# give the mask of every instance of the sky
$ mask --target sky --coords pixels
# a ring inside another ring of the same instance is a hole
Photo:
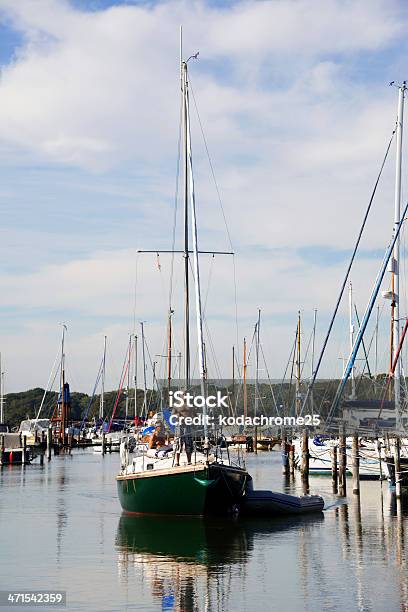
[[[67,325],[67,370],[73,389],[91,392],[99,366],[105,334],[108,339],[107,388],[117,387],[130,333],[140,334],[140,322],[145,321],[147,347],[160,375],[164,373],[171,256],[137,255],[138,249],[171,249],[177,174],[180,95],[179,84],[179,28],[182,23],[185,58],[199,51],[199,58],[188,63],[194,99],[191,110],[193,153],[200,249],[235,252],[235,256],[201,256],[209,376],[231,376],[231,350],[235,344],[240,367],[244,336],[250,344],[259,307],[261,311],[261,340],[265,358],[260,376],[283,377],[293,342],[298,310],[302,316],[302,345],[305,353],[312,329],[313,313],[317,308],[316,355],[319,350],[371,191],[395,124],[398,91],[389,81],[402,82],[406,77],[408,5],[394,0],[328,0],[204,1],[0,0],[0,345],[6,392],[46,385],[59,345],[62,322]],[[362,314],[393,227],[395,146],[393,142],[352,278],[355,302]],[[321,376],[338,376],[348,348],[347,295],[321,370]],[[176,353],[182,350],[182,258],[174,257],[173,299]],[[378,368],[386,363],[387,304],[379,301],[384,320]],[[176,248],[182,248],[181,201],[178,194]],[[401,316],[405,316],[408,304],[404,284],[401,291]],[[311,373],[310,353],[303,358],[306,377]],[[210,156],[210,167],[200,127],[201,122]],[[404,162],[402,195],[406,194],[406,166]],[[401,247],[405,254],[405,230]],[[196,342],[192,326],[193,354]]]

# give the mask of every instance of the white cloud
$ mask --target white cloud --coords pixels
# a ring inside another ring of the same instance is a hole
[[[22,32],[26,40],[13,61],[3,68],[0,83],[0,159],[12,159],[16,166],[56,166],[70,171],[66,179],[82,187],[79,200],[70,202],[73,222],[52,230],[53,254],[57,239],[83,251],[85,241],[80,214],[87,201],[86,190],[95,195],[102,189],[116,212],[118,195],[124,193],[130,208],[123,216],[122,226],[135,226],[135,242],[102,252],[99,235],[88,237],[88,257],[70,255],[71,261],[44,262],[44,249],[37,245],[47,241],[47,230],[24,231],[24,254],[31,264],[42,255],[32,270],[1,278],[5,307],[21,309],[26,305],[55,312],[41,350],[49,352],[53,330],[64,310],[76,319],[88,349],[87,357],[76,356],[81,369],[90,377],[89,354],[99,346],[98,333],[111,326],[113,317],[121,318],[114,327],[115,338],[127,335],[132,317],[134,249],[170,246],[179,96],[178,65],[178,25],[183,22],[186,54],[200,49],[200,59],[191,69],[193,85],[214,163],[234,244],[251,257],[238,256],[240,313],[248,321],[260,304],[270,316],[281,317],[301,309],[330,311],[341,275],[342,263],[325,272],[301,259],[296,249],[318,244],[344,249],[352,245],[394,121],[397,95],[378,78],[360,76],[376,53],[388,54],[385,80],[398,77],[403,63],[392,43],[406,31],[406,17],[399,2],[320,0],[314,1],[242,2],[223,9],[210,8],[203,2],[165,2],[152,6],[121,6],[89,13],[77,10],[63,0],[0,0],[0,14]],[[193,115],[194,155],[202,248],[227,248],[228,244],[198,127]],[[383,248],[391,231],[393,170],[391,159],[364,246]],[[232,277],[230,263],[221,261],[213,292],[218,322],[214,322],[216,338],[223,338],[221,318],[232,316],[231,296],[224,279]],[[145,277],[140,296],[138,318],[164,319],[167,306],[165,288],[152,297],[154,282]],[[24,195],[26,223],[50,190],[45,173]],[[355,279],[365,296],[376,262],[364,261]],[[277,343],[289,346],[290,325],[286,322],[273,330]],[[24,328],[34,347],[38,323],[28,309]],[[14,334],[5,334],[3,341],[16,368],[18,361]],[[0,198],[5,203],[23,187],[5,181]],[[282,372],[284,350],[271,357],[276,377]],[[23,266],[21,238],[16,237],[14,259]],[[155,325],[154,345],[160,346],[164,323]],[[121,167],[132,168],[133,172],[122,185]],[[235,341],[234,325],[229,320],[228,345]],[[277,249],[262,258],[254,247]],[[120,223],[110,230],[120,246]],[[220,361],[227,361],[228,349],[220,345]],[[82,326],[93,317],[96,322],[89,333]],[[32,373],[38,380],[41,359]]]

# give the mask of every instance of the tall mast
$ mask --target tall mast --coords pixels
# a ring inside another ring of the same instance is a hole
[[[99,418],[103,420],[104,414],[104,398],[105,386],[106,364],[106,346],[107,338],[108,337],[104,336],[104,342],[103,355],[102,366],[101,389],[100,403],[99,414]]]
[[[349,285],[349,333],[350,349],[350,353],[353,349],[354,343],[354,332],[353,309],[353,296],[352,283],[350,280]],[[350,399],[352,400],[356,399],[355,371],[354,363],[351,370],[351,392]]]
[[[141,324],[142,346],[143,370],[144,393],[143,410],[145,414],[146,417],[147,415],[147,392],[146,371],[145,350],[144,324],[141,321],[140,326]]]
[[[1,352],[0,354],[0,423],[4,423],[4,401],[3,376],[1,358]]]
[[[66,327],[63,323],[61,346],[61,378],[60,382],[61,394],[61,422],[60,437],[62,444],[65,444],[66,437],[67,415],[67,410],[65,388],[65,335]]]
[[[402,144],[404,100],[406,85],[405,80],[398,88],[398,105],[396,135],[396,162],[395,185],[395,199],[394,216],[395,230],[400,222],[401,193]],[[399,268],[400,246],[400,239],[398,235],[393,251],[392,270],[392,291],[393,295],[392,308],[393,342],[393,354],[395,355],[398,349],[400,336],[399,307]],[[394,393],[396,416],[396,423],[398,429],[400,426],[400,391],[401,365],[399,360],[396,366],[394,377]]]
[[[317,313],[317,309],[314,309],[314,318],[313,327],[312,344],[311,365],[311,379],[313,379],[314,371],[314,365],[315,347],[316,329]],[[310,398],[311,412],[314,413],[314,405],[313,388],[310,393]]]
[[[258,319],[255,327],[256,335],[256,366],[255,387],[255,391],[254,412],[254,416],[257,416],[258,411],[259,393],[259,388],[258,390],[259,382],[259,353],[260,331],[260,321],[261,311],[262,310],[258,309]]]
[[[246,338],[244,338],[243,357],[243,390],[244,412],[244,416],[246,420],[247,414],[247,355]]]
[[[129,338],[128,354],[127,371],[127,383],[126,392],[125,413],[125,422],[126,422],[128,418],[129,408],[129,403],[130,381],[130,371],[131,353],[132,335],[130,335]]]
[[[183,63],[184,85],[184,98],[186,129],[186,140],[185,144],[187,156],[188,164],[189,191],[192,227],[194,283],[195,293],[197,334],[199,365],[201,394],[204,399],[206,396],[206,380],[205,351],[203,335],[202,305],[201,300],[200,272],[198,250],[198,238],[195,197],[191,141],[191,135],[189,111],[189,99],[187,69],[187,61]],[[205,444],[208,440],[207,411],[206,401],[204,402],[202,412],[204,424],[204,432]]]
[[[188,149],[187,145],[188,135],[188,119],[187,96],[187,63],[183,61],[182,34],[182,28],[180,25],[180,54],[181,76],[182,112],[182,126],[184,147],[183,152],[184,184],[184,289],[185,305],[184,322],[185,328],[184,332],[185,352],[184,360],[185,370],[185,389],[188,390],[190,386],[190,338],[189,335],[190,329],[189,317],[190,319],[189,296],[189,217],[188,213],[189,209],[188,178]]]
[[[235,348],[236,347],[232,346],[232,385],[231,400],[232,414],[235,414]]]
[[[300,385],[301,381],[301,315],[299,310],[298,313],[297,338],[297,350],[296,365],[297,369],[296,382],[296,414],[299,414],[301,409]]]
[[[170,397],[171,386],[172,372],[172,317],[173,311],[170,307],[169,313],[168,324],[168,358],[167,362],[168,370],[167,376],[168,380],[168,397]]]
[[[375,336],[375,377],[374,375],[375,380],[377,380],[378,372],[378,335],[379,317],[380,307],[381,306],[377,305],[376,317]]]
[[[137,359],[137,335],[135,335],[134,338],[134,415],[135,423],[136,425],[137,409],[137,364],[138,366]]]

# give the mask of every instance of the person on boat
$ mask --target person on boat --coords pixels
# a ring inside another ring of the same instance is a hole
[[[178,416],[179,418],[175,428],[174,449],[175,447],[175,465],[179,467],[181,453],[184,449],[186,454],[188,466],[190,465],[193,451],[193,444],[192,427],[184,422],[184,418],[192,416],[191,410],[185,401],[183,405],[180,409],[174,409],[174,414]]]
[[[165,433],[164,428],[162,423],[157,423],[155,428],[150,438],[149,445],[149,449],[154,449],[159,448],[165,444]]]

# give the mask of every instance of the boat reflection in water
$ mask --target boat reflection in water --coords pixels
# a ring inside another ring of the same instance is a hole
[[[324,520],[323,514],[307,519],[299,517],[271,520],[236,519],[226,520],[189,517],[132,516],[123,514],[120,519],[116,536],[116,545],[118,552],[118,566],[120,577],[126,582],[130,579],[129,570],[135,571],[142,592],[148,589],[157,609],[160,601],[162,611],[184,612],[200,610],[229,609],[228,601],[231,585],[238,579],[244,586],[245,578],[245,567],[253,552],[255,540],[259,537],[268,538],[281,531],[303,529]]]

